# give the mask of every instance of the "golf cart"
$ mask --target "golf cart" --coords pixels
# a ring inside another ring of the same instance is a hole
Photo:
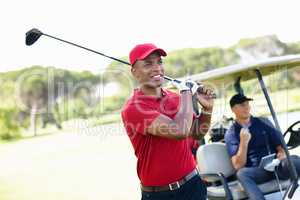
[[[233,167],[224,142],[222,140],[229,124],[232,120],[223,117],[222,121],[216,126],[213,125],[211,129],[212,138],[211,142],[201,145],[197,151],[197,160],[199,169],[201,176],[207,183],[208,199],[214,200],[225,199],[247,199],[247,195],[238,181],[235,176],[236,171]],[[289,69],[300,66],[300,55],[294,55],[290,56],[287,56],[271,58],[263,61],[250,64],[242,64],[225,67],[218,69],[191,76],[191,80],[212,83],[219,88],[225,88],[224,85],[235,80],[234,87],[237,93],[243,93],[243,90],[241,86],[241,81],[246,81],[252,79],[257,78],[268,105],[273,120],[277,129],[282,133],[278,122],[277,117],[272,105],[271,100],[262,77],[273,73],[277,71]],[[288,128],[284,134],[280,134],[280,138],[287,156],[291,174],[290,178],[287,180],[272,180],[263,184],[259,184],[259,188],[264,192],[266,199],[285,199],[286,197],[296,199],[300,199],[300,193],[295,192],[298,186],[298,177],[293,164],[291,164],[289,150],[297,147],[300,143],[300,121],[297,121]],[[283,138],[289,134],[289,141],[286,143]]]

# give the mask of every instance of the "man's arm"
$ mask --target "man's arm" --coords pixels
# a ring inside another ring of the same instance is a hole
[[[148,128],[147,131],[151,134],[164,137],[178,139],[183,139],[191,136],[191,132],[193,120],[192,94],[196,94],[198,102],[202,105],[203,109],[211,113],[213,106],[213,99],[212,97],[213,91],[206,88],[202,88],[202,92],[201,93],[197,91],[199,87],[196,82],[189,82],[193,85],[190,90],[180,89],[181,93],[180,109],[173,120],[168,117],[164,115],[158,116]],[[196,124],[195,127],[198,130],[195,132],[200,132],[205,134],[208,130],[210,123],[210,116],[201,118],[201,122],[207,122],[199,125]],[[204,137],[201,135],[197,135],[197,137]],[[199,123],[199,119],[195,123]],[[181,85],[179,88],[183,86]]]
[[[193,119],[192,95],[191,91],[187,90],[181,92],[181,97],[179,109],[174,119],[172,119],[167,116],[162,114],[157,117],[151,124],[147,129],[147,132],[153,135],[158,136],[175,139],[183,139],[189,136],[189,132],[191,128]]]
[[[194,139],[199,140],[203,138],[205,136],[209,129],[211,122],[211,117],[212,109],[203,109],[203,111],[199,117],[196,117],[194,121],[191,129],[190,134]]]
[[[246,129],[242,128],[240,132],[240,142],[238,151],[231,159],[233,166],[236,170],[238,170],[242,168],[246,165],[247,160],[248,144],[251,138],[251,135]]]
[[[203,90],[201,93],[197,93],[197,99],[199,103],[202,106],[202,110],[201,115],[194,120],[193,123],[192,127],[190,131],[190,135],[195,139],[202,139],[208,131],[211,123],[211,115],[213,110],[213,106],[214,102],[212,96],[213,91],[207,88],[203,88]]]

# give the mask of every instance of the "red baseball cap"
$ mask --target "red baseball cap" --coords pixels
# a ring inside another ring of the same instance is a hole
[[[134,65],[137,60],[142,60],[146,58],[148,56],[155,51],[158,51],[161,56],[167,56],[167,53],[162,49],[157,47],[153,44],[149,43],[144,43],[146,44],[139,44],[134,47],[130,52],[129,57],[131,66],[132,65]]]

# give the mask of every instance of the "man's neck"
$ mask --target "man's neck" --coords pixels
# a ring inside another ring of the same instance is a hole
[[[161,97],[162,95],[161,87],[155,88],[146,87],[142,87],[140,88],[142,92],[146,95],[151,96]]]
[[[250,124],[250,117],[244,119],[238,118],[236,120],[240,125],[245,126]]]

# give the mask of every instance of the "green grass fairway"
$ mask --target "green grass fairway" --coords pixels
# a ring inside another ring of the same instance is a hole
[[[136,174],[136,160],[129,140],[123,131],[122,124],[114,124],[105,126],[83,129],[79,129],[73,132],[62,133],[21,140],[10,143],[2,143],[0,146],[0,199],[3,200],[100,200],[131,200],[140,198],[139,183]]]

